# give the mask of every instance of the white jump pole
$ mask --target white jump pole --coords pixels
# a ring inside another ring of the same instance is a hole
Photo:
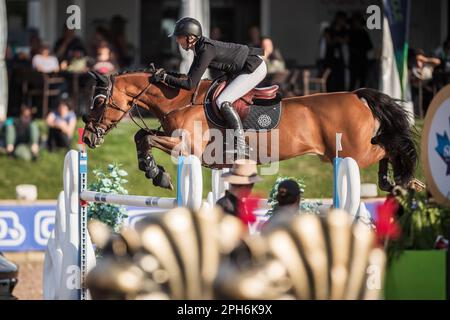
[[[111,194],[92,191],[82,191],[80,195],[80,199],[89,202],[109,203],[112,204],[133,206],[140,207],[157,207],[165,209],[169,209],[177,207],[177,198],[168,198],[145,196]]]

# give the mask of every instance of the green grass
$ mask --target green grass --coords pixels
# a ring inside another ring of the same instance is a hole
[[[56,199],[59,192],[62,188],[62,174],[65,151],[52,153],[42,150],[40,158],[35,162],[27,162],[0,156],[0,199],[15,199],[15,186],[21,184],[33,184],[37,186],[39,199]],[[154,187],[150,180],[146,179],[143,172],[138,170],[133,134],[138,130],[133,122],[126,122],[121,124],[106,137],[105,142],[101,147],[94,150],[88,150],[89,162],[89,175],[88,179],[92,179],[92,169],[97,168],[106,169],[107,164],[115,162],[123,165],[123,169],[129,173],[127,188],[131,194],[175,197],[175,192]],[[317,156],[306,155],[279,163],[279,175],[296,176],[304,179],[306,184],[306,191],[304,197],[309,198],[330,198],[332,194],[332,166],[327,163],[322,163]],[[170,157],[161,151],[155,149],[154,153],[157,163],[164,166],[175,181],[176,178],[176,165],[171,162]],[[264,180],[255,187],[256,192],[267,197],[277,175],[263,176]],[[363,183],[377,183],[377,164],[367,168],[361,170],[361,179]],[[211,170],[203,168],[204,198],[211,187]],[[423,174],[419,166],[416,176],[423,181]],[[156,127],[156,120],[148,121],[150,127]],[[417,127],[420,131],[423,123],[419,123]],[[72,147],[76,150],[76,140]]]

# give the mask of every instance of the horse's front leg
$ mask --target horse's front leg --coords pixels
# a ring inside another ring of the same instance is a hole
[[[164,167],[157,164],[152,154],[152,148],[155,147],[169,154],[180,142],[180,138],[164,136],[164,133],[159,131],[151,132],[141,129],[135,134],[134,138],[136,145],[137,156],[139,169],[145,173],[145,175],[148,179],[152,179],[154,185],[157,186],[173,190],[173,184],[170,175],[165,171]]]

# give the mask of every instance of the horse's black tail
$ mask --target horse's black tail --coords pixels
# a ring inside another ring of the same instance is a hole
[[[353,92],[359,97],[365,99],[374,116],[381,123],[376,137],[372,139],[372,144],[378,144],[384,148],[387,153],[394,170],[394,177],[396,184],[405,185],[409,183],[413,178],[414,172],[416,168],[418,159],[417,148],[415,143],[416,131],[411,125],[409,121],[410,115],[399,103],[401,100],[394,99],[385,94],[373,89],[363,88]]]

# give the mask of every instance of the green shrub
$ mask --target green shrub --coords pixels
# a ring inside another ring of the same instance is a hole
[[[95,177],[95,181],[89,184],[88,189],[92,191],[114,194],[120,194],[125,195],[129,192],[122,186],[128,182],[124,177],[129,174],[123,169],[120,169],[121,165],[113,163],[108,165],[106,173],[99,169],[92,170]],[[115,231],[119,231],[123,224],[124,219],[128,216],[126,212],[126,208],[123,206],[104,203],[90,203],[88,207],[88,219],[96,219],[108,225]]]

